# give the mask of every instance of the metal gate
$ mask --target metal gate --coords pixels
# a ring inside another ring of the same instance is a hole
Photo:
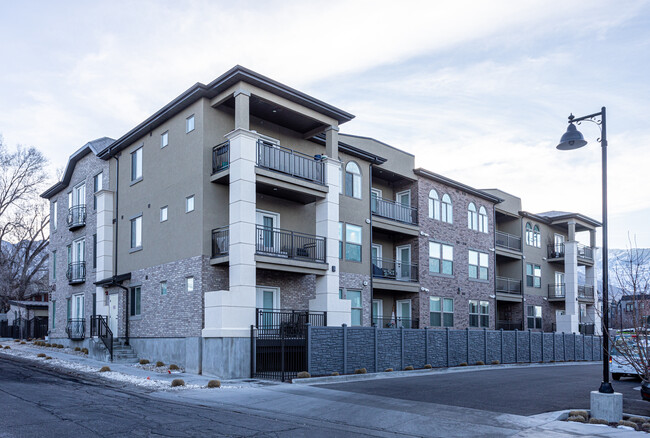
[[[301,371],[307,371],[308,325],[317,326],[327,325],[326,312],[315,312],[288,310],[272,310],[256,309],[256,324],[251,327],[251,377],[284,381],[292,379]]]

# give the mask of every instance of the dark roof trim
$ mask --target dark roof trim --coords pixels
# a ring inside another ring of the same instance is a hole
[[[338,146],[340,151],[355,157],[363,160],[368,161],[374,164],[381,164],[386,163],[387,159],[363,150],[354,146],[347,144],[343,142],[339,141]],[[313,137],[312,140],[322,145],[325,145],[326,140],[324,132]],[[337,156],[332,158],[338,158]]]
[[[388,144],[384,142],[371,137],[356,135],[344,133],[339,133],[339,136],[344,136],[362,139],[373,141],[387,147],[410,156],[415,157],[415,155],[398,148],[394,146]]]
[[[503,199],[497,197],[477,189],[471,187],[461,183],[438,174],[434,173],[422,168],[414,169],[414,173],[417,175],[434,180],[466,192],[489,201],[495,204],[503,202]]]
[[[9,300],[8,303],[11,304],[15,305],[19,307],[32,308],[39,308],[48,307],[49,303],[45,301],[25,301]]]
[[[96,286],[113,286],[123,282],[131,279],[131,272],[127,273],[105,278],[105,279],[98,281],[94,283]]]
[[[112,139],[107,137],[103,137],[87,143],[71,155],[66,166],[62,180],[56,183],[40,195],[42,197],[46,199],[50,199],[55,195],[66,188],[70,183],[74,169],[78,161],[91,152],[97,155],[110,146],[115,141]]]
[[[546,224],[553,224],[553,222],[564,221],[571,219],[577,219],[586,223],[594,227],[600,227],[603,225],[601,223],[593,219],[578,213],[572,213],[565,215],[553,217],[547,217],[532,213],[524,211],[520,211],[519,213],[521,216],[530,218]]]
[[[212,98],[224,90],[241,81],[245,82],[284,98],[337,120],[340,125],[352,119],[353,115],[326,103],[239,65],[237,65],[207,85],[197,83],[117,140],[110,148],[98,156],[103,159],[108,159],[126,147],[190,105],[201,98]]]

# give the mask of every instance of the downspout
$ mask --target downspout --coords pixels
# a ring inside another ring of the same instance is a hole
[[[114,220],[115,228],[114,251],[114,276],[117,276],[118,266],[118,248],[119,236],[118,232],[119,222],[119,158],[122,153],[118,153],[114,157],[116,161],[116,180],[115,203],[115,215]],[[114,283],[114,285],[124,290],[125,292],[125,344],[129,346],[129,316],[130,312],[129,305],[129,288],[126,287],[120,284]]]
[[[497,226],[496,217],[496,203],[493,207],[493,239],[494,257],[495,255],[494,262],[494,275],[493,275],[495,302],[495,330],[498,330],[498,309],[497,288],[497,266],[496,243],[496,235],[497,229],[496,224]]]
[[[373,305],[374,299],[373,276],[373,267],[372,252],[373,239],[372,216],[372,172],[373,164],[371,161],[369,168],[369,209],[370,231],[370,295],[371,299],[370,306],[370,319],[371,327],[373,326],[374,314]]]
[[[522,330],[524,330],[525,324],[524,322],[527,320],[525,298],[526,276],[526,261],[524,250],[525,246],[524,235],[524,226],[523,217],[520,217],[520,234],[521,238],[522,258],[521,272],[522,274],[521,286],[522,294],[522,321],[521,319]],[[542,332],[544,331],[542,325]]]

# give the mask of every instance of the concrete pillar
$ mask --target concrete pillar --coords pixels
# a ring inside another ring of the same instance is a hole
[[[250,92],[240,89],[234,92],[235,104],[235,130],[239,129],[250,130],[249,123],[250,113],[249,108]]]
[[[576,241],[576,235],[575,237],[576,231],[576,226],[575,222],[572,221],[568,223],[568,241]]]
[[[258,135],[243,129],[236,129],[225,136],[230,142],[229,228],[229,290],[205,292],[205,327],[202,333],[202,337],[219,338],[250,338],[250,325],[255,323],[256,291],[256,269],[255,256],[256,186],[255,163]]]
[[[114,213],[113,192],[106,189],[102,189],[95,195],[97,199],[96,222],[97,240],[96,257],[97,261],[95,282],[113,276],[114,255],[113,253],[114,247],[114,232],[113,221]],[[96,311],[97,315],[108,316],[108,304],[103,287],[96,287],[95,297],[96,301]]]
[[[557,316],[557,332],[578,333],[579,315],[579,304],[577,299],[578,295],[578,280],[577,247],[578,243],[574,240],[565,241],[565,253],[564,258],[565,262],[565,289],[566,293],[565,302],[565,315]],[[569,234],[573,233],[569,224]],[[575,231],[573,235],[575,238]]]
[[[595,250],[597,246],[596,237],[596,231],[595,229],[589,231],[590,237],[590,245],[595,252]]]
[[[331,158],[338,160],[338,136],[339,128],[337,127],[331,126],[325,130],[326,138],[326,155]],[[338,178],[337,180],[337,186],[338,184]]]
[[[341,164],[337,159],[329,157],[329,152],[328,158],[324,159],[326,180],[329,189],[326,198],[316,202],[316,234],[326,238],[326,258],[329,268],[325,275],[316,277],[316,295],[315,299],[310,300],[309,307],[311,311],[327,311],[327,325],[332,326],[340,326],[344,324],[351,325],[351,304],[349,300],[339,300],[339,285],[338,231],[339,213],[339,173]],[[335,151],[338,149],[329,143],[338,140],[337,130],[329,129],[327,136],[328,143],[326,147],[328,151]]]

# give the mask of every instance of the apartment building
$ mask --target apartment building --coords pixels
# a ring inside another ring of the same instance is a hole
[[[499,319],[523,317],[525,303],[544,306],[541,319],[548,325],[557,322],[557,330],[578,331],[578,307],[566,303],[580,296],[574,264],[593,268],[573,239],[576,232],[593,229],[599,224],[580,215],[532,215],[522,212],[514,197],[497,191],[478,190],[425,169],[415,169],[414,156],[377,140],[339,133],[339,126],[354,118],[351,114],[238,65],[209,84],[196,84],[117,140],[105,138],[90,142],[71,156],[63,179],[43,194],[51,203],[52,296],[50,337],[61,343],[91,346],[91,352],[104,349],[94,337],[101,331],[127,342],[139,356],[181,365],[191,371],[234,378],[249,375],[251,358],[251,326],[263,324],[277,311],[307,311],[313,324],[417,328],[432,327],[499,328]],[[553,315],[562,306],[557,295],[545,296],[536,284],[505,295],[497,290],[501,276],[523,281],[528,256],[532,264],[551,263],[566,276],[548,284],[564,284],[564,314]],[[520,247],[507,256],[498,236],[501,231],[522,237],[528,222],[542,228],[544,235],[563,234],[562,251],[544,256],[542,246]]]

